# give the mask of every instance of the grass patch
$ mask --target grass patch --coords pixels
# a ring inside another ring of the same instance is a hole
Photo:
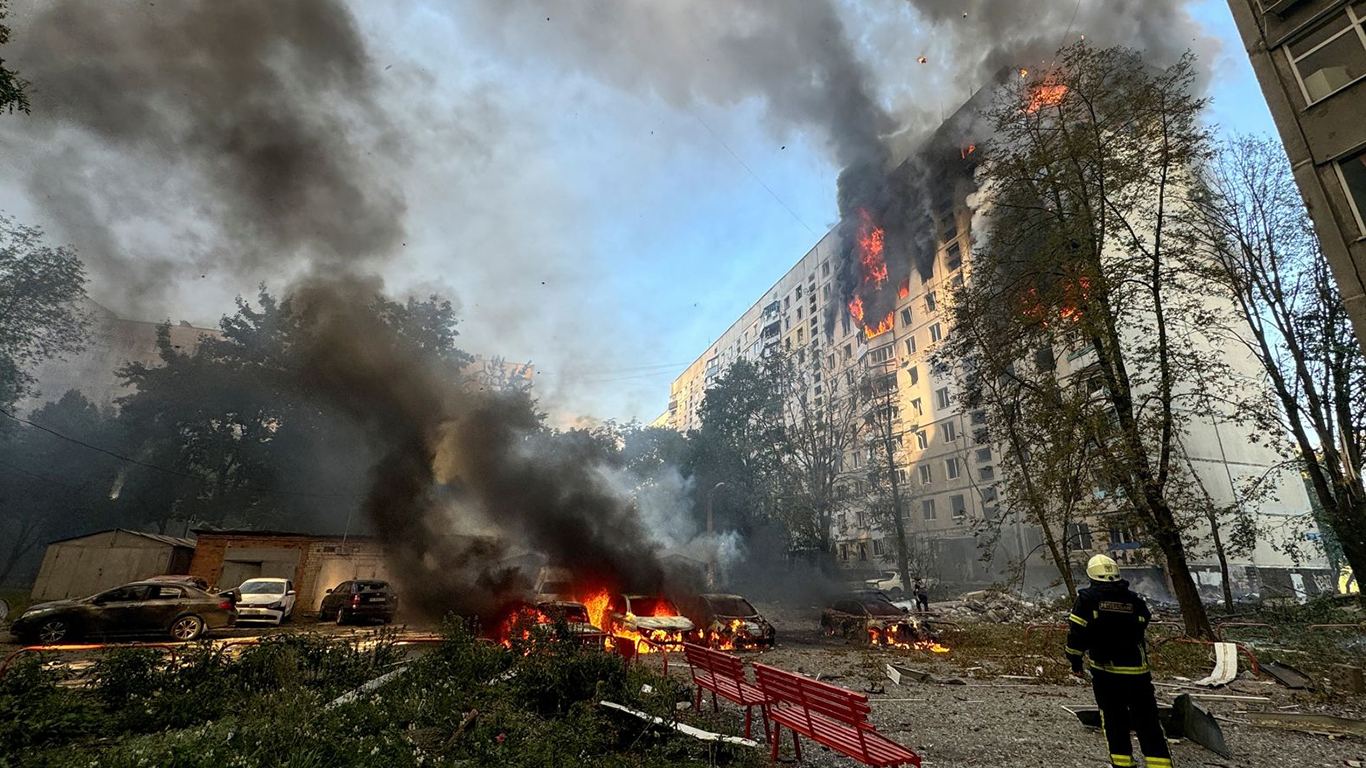
[[[613,700],[669,719],[688,694],[681,684],[640,667],[626,667],[619,657],[569,643],[541,643],[527,649],[507,649],[476,640],[461,624],[446,627],[447,639],[384,687],[332,709],[325,706],[338,695],[395,668],[402,653],[384,639],[365,650],[312,635],[277,635],[232,657],[205,643],[184,656],[176,667],[166,667],[163,656],[141,648],[108,651],[77,684],[35,658],[24,661],[0,682],[0,766],[56,768],[175,766],[179,768],[374,766],[381,767],[481,765],[522,766],[662,766],[711,764],[706,745],[682,736],[645,730],[640,723],[615,717],[596,705],[600,699]],[[756,750],[740,750],[719,756],[722,762],[745,766],[764,762]]]

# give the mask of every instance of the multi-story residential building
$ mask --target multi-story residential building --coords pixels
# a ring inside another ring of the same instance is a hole
[[[1366,2],[1342,0],[1229,0],[1230,7],[1292,165],[1295,177],[1361,343],[1366,347],[1366,119]]]
[[[934,249],[933,259],[919,258],[900,287],[889,330],[871,336],[852,321],[837,282],[841,243],[838,230],[829,232],[671,384],[669,407],[662,424],[682,432],[700,428],[699,410],[707,387],[737,359],[758,359],[774,350],[803,351],[821,362],[825,383],[836,377],[870,373],[893,390],[890,409],[902,492],[902,518],[924,574],[957,585],[983,585],[1017,576],[1030,586],[1044,586],[1057,577],[1055,568],[1044,559],[1041,530],[1012,512],[1000,497],[999,450],[987,438],[987,413],[961,408],[954,379],[931,365],[932,354],[953,330],[946,304],[953,288],[969,278],[973,215],[964,191],[972,188],[972,101],[921,146],[915,171],[906,163],[893,174],[934,171],[925,177]],[[1277,490],[1254,514],[1267,535],[1254,551],[1230,558],[1231,581],[1237,593],[1313,593],[1331,582],[1321,556],[1296,560],[1285,553],[1285,544],[1313,537],[1305,486],[1274,450],[1252,439],[1247,427],[1195,414],[1182,443],[1190,466],[1215,504],[1237,503],[1241,480],[1266,474],[1279,478]],[[854,570],[888,569],[897,552],[887,524],[852,502],[837,517],[833,539],[838,560]],[[1101,518],[1081,522],[1067,531],[1082,563],[1093,551],[1112,553],[1151,592],[1163,589],[1164,576],[1145,561],[1143,536]],[[853,449],[844,460],[845,482],[855,500],[877,446],[869,444]],[[1215,599],[1222,583],[1214,553],[1197,550],[1190,555],[1198,583]],[[1250,382],[1257,381],[1256,360],[1222,351],[1230,368]],[[1087,349],[1062,354],[1060,375],[1085,368]],[[806,394],[818,405],[831,392],[816,380]]]

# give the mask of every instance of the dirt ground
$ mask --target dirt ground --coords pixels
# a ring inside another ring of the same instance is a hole
[[[823,635],[819,626],[819,609],[758,605],[778,629],[778,647],[761,653],[741,653],[745,658],[810,675],[868,695],[873,708],[872,720],[881,733],[919,752],[926,766],[948,768],[956,766],[1098,768],[1110,764],[1101,732],[1081,725],[1062,705],[1093,705],[1089,686],[1051,682],[1062,679],[1061,636],[1034,641],[1028,653],[980,649],[970,640],[988,628],[965,622],[962,640],[948,633],[944,642],[960,648],[947,654],[871,647]],[[1319,712],[1366,719],[1366,700],[1289,690],[1265,677],[1253,679],[1247,673],[1215,694],[1269,697],[1269,703],[1204,699],[1199,703],[1219,718],[1233,756],[1226,759],[1187,741],[1173,744],[1175,765],[1238,768],[1339,767],[1366,764],[1366,742],[1254,727],[1246,722],[1249,711]],[[345,637],[372,637],[375,627],[342,627],[301,616],[280,627],[239,627],[214,633],[213,639],[225,642],[280,632],[313,631]],[[720,714],[681,712],[682,721],[739,735],[744,713],[723,700]],[[913,682],[893,683],[885,674],[888,662],[966,681],[966,685]],[[853,761],[803,739],[803,766],[854,766]],[[680,654],[671,654],[670,674],[683,681],[689,674]],[[9,635],[0,635],[0,661],[19,647]],[[1001,675],[1035,671],[1045,669],[1045,683]],[[793,756],[790,734],[783,739],[782,760],[789,763]],[[1159,686],[1159,700],[1168,702],[1181,690]],[[426,625],[395,625],[409,634],[431,631]],[[997,634],[1011,635],[1024,627],[993,626]],[[1163,674],[1160,666],[1155,681],[1175,685],[1171,672]],[[648,664],[662,668],[661,657],[645,657]],[[756,722],[755,738],[763,738]]]
[[[778,628],[779,645],[774,650],[747,656],[781,668],[804,672],[847,688],[867,693],[873,709],[871,718],[880,732],[920,753],[926,766],[949,768],[959,766],[1093,768],[1110,765],[1101,731],[1083,726],[1062,705],[1094,705],[1089,685],[1042,684],[989,676],[975,669],[983,659],[916,651],[862,647],[820,634],[817,609],[794,610],[761,604],[760,609]],[[1265,678],[1237,681],[1213,693],[1270,697],[1272,702],[1204,700],[1198,702],[1218,718],[1233,756],[1225,758],[1187,741],[1173,743],[1173,759],[1176,766],[1217,766],[1261,768],[1352,766],[1354,761],[1366,761],[1366,743],[1245,725],[1248,711],[1326,712],[1347,717],[1366,717],[1366,703],[1359,699],[1325,704],[1319,695],[1292,691]],[[887,662],[966,680],[967,686],[905,681],[899,686],[886,677]],[[855,762],[803,740],[803,765],[848,766]],[[743,715],[733,705],[712,723],[736,733]],[[1032,646],[1038,652],[1061,656],[1061,637]],[[1159,687],[1159,701],[1169,702],[1179,690]],[[782,759],[792,758],[791,736],[783,737]],[[688,671],[671,664],[671,673],[683,677]],[[1173,682],[1159,674],[1157,682]]]

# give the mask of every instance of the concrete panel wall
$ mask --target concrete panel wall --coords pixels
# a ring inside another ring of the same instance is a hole
[[[48,547],[31,593],[32,600],[43,601],[82,597],[131,581],[173,572],[177,551],[185,549],[122,531],[111,531],[77,539],[54,543]]]

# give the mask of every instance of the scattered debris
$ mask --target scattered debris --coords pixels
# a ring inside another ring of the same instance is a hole
[[[1329,678],[1336,687],[1357,695],[1366,694],[1366,679],[1361,668],[1346,664],[1332,664],[1329,668]]]
[[[929,682],[944,685],[968,685],[966,681],[959,678],[938,676],[931,673],[891,664],[889,662],[886,666],[888,678],[898,685],[902,685],[902,678],[908,678],[917,682]]]
[[[325,709],[331,709],[358,699],[362,694],[379,688],[407,671],[409,667],[404,665],[367,682],[356,688],[342,695],[325,705]]]
[[[759,744],[754,740],[720,734],[701,729],[681,723],[667,721],[662,718],[609,701],[599,701],[600,706],[628,714],[654,725],[667,727],[684,734],[703,741],[718,742],[753,748],[757,748]]]
[[[484,684],[490,686],[513,679],[517,676],[518,672],[517,668],[512,668],[492,678]]]
[[[478,716],[478,710],[473,708],[470,712],[466,713],[457,728],[443,746],[442,751],[449,749],[460,736],[464,733],[466,729]]]
[[[1366,737],[1366,721],[1319,714],[1276,712],[1259,712],[1250,714],[1252,724],[1256,726],[1300,731],[1306,733],[1323,735],[1331,737],[1352,735],[1351,736]]]
[[[1261,669],[1278,682],[1294,690],[1313,690],[1312,679],[1299,670],[1295,668],[1277,661],[1272,660],[1261,663]]]
[[[926,64],[928,60],[926,56],[921,56],[916,60],[921,64]]]
[[[1170,705],[1159,705],[1158,710],[1162,725],[1168,736],[1174,738],[1185,738],[1223,757],[1231,755],[1218,722],[1210,713],[1194,702],[1190,695],[1182,694]],[[1098,708],[1091,706],[1076,706],[1062,705],[1063,709],[1076,716],[1083,725],[1101,728],[1101,717]]]
[[[1199,680],[1193,681],[1191,685],[1209,687],[1218,687],[1226,685],[1236,677],[1238,672],[1237,647],[1233,642],[1218,642],[1214,644],[1216,662],[1211,674]]]

